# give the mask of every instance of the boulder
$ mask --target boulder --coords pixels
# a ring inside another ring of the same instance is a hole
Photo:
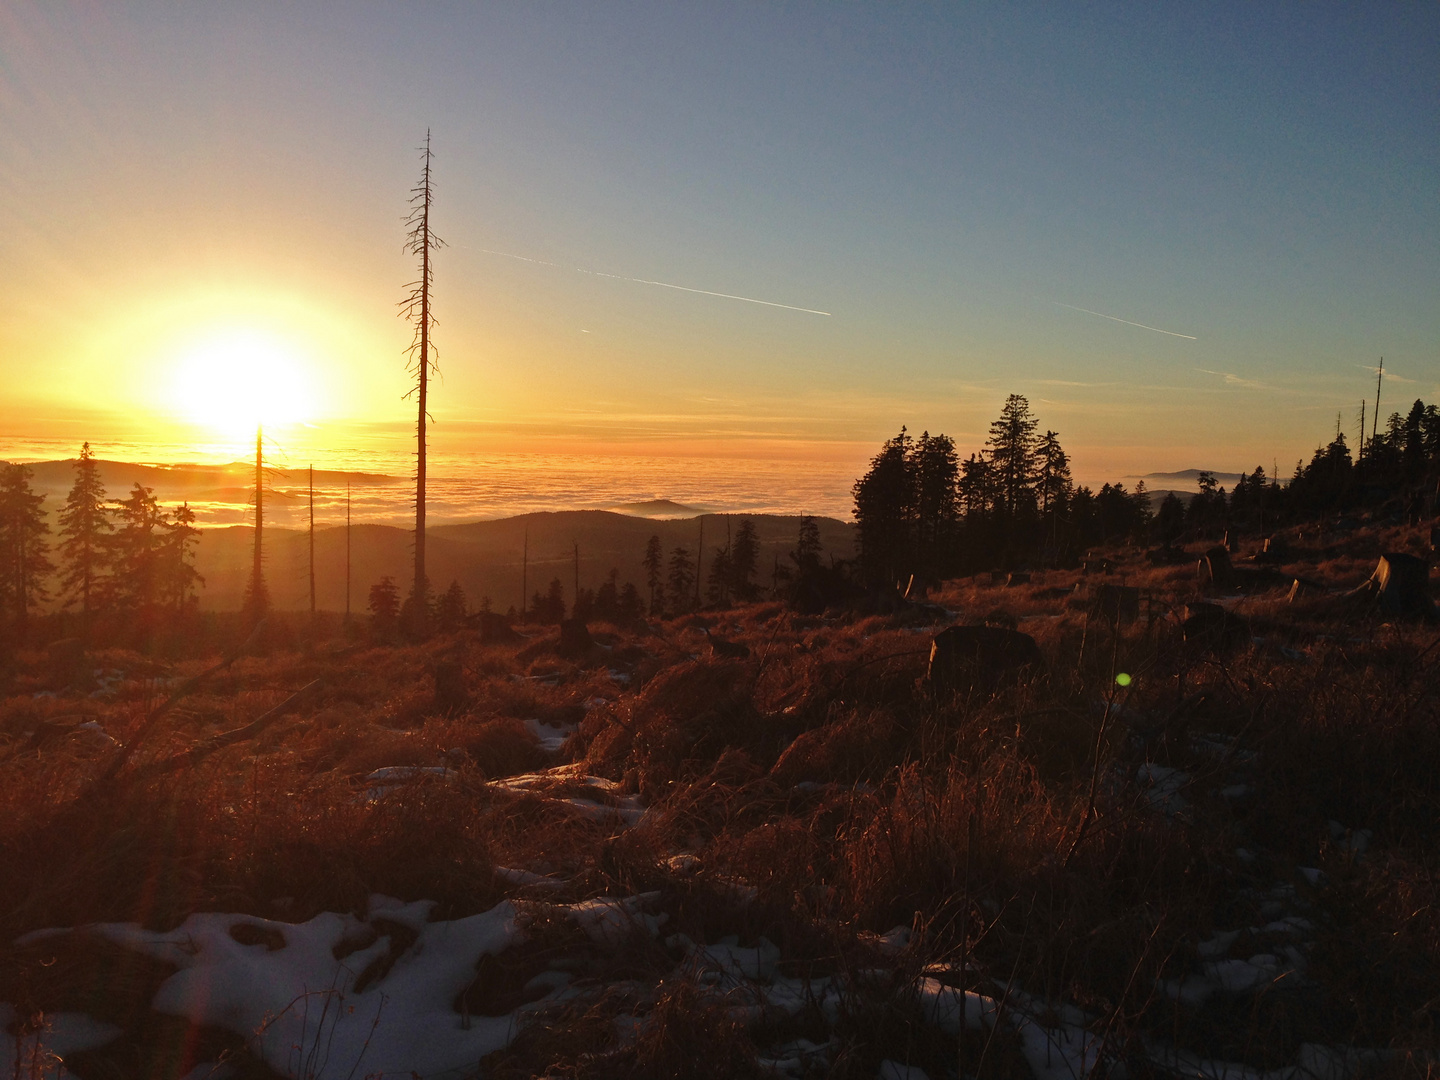
[[[993,626],[952,626],[933,637],[925,683],[934,693],[943,694],[966,690],[974,686],[992,687],[1004,676],[1027,666],[1041,664],[1043,659],[1035,640],[1028,635],[1008,628]]]
[[[435,687],[433,702],[434,711],[446,715],[463,711],[470,703],[469,695],[465,684],[463,666],[458,660],[447,658],[437,660],[433,668]]]
[[[555,650],[557,655],[567,659],[578,660],[588,657],[595,649],[595,643],[584,621],[576,619],[567,619],[561,622],[560,638]]]
[[[1197,565],[1198,582],[1202,593],[1211,594],[1231,589],[1235,582],[1235,574],[1229,551],[1224,545],[1218,545],[1207,550],[1201,557]]]
[[[493,644],[516,643],[526,640],[519,633],[515,631],[506,617],[492,612],[481,612],[471,617],[470,622],[478,627],[481,644]]]
[[[1215,652],[1224,652],[1241,646],[1249,641],[1251,635],[1247,621],[1229,612],[1219,605],[1207,603],[1193,603],[1186,606],[1183,612],[1182,630],[1185,641]]]
[[[1380,611],[1385,615],[1419,617],[1429,620],[1436,618],[1436,606],[1429,593],[1429,565],[1427,561],[1412,555],[1400,553],[1383,553],[1371,578],[1360,588],[1373,596]]]

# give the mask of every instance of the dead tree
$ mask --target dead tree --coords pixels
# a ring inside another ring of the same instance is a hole
[[[420,182],[411,191],[405,252],[420,257],[420,277],[408,286],[410,293],[400,305],[401,315],[414,324],[414,335],[407,353],[409,360],[407,370],[415,379],[415,385],[406,397],[414,395],[418,403],[417,428],[416,521],[414,540],[414,577],[410,605],[411,629],[419,633],[425,629],[428,594],[428,582],[425,565],[426,487],[426,438],[428,390],[430,375],[439,373],[430,333],[435,323],[431,301],[432,275],[432,253],[444,244],[431,230],[430,219],[432,200],[430,133],[427,128],[426,142],[421,151],[422,170]]]
[[[255,524],[252,571],[245,595],[244,606],[247,626],[258,625],[268,612],[269,598],[263,574],[263,524],[264,520],[263,503],[264,480],[263,469],[263,427],[257,424],[255,471]]]

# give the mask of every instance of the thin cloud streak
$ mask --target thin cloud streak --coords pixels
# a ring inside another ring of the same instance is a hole
[[[662,287],[704,295],[741,301],[799,312],[831,317],[832,313],[828,312],[758,299],[677,285],[654,280],[633,278],[627,276],[587,270],[577,267],[577,272],[613,279]]]
[[[703,295],[746,302],[788,310],[828,317],[833,317],[830,312],[732,294],[683,286],[650,279],[640,279],[628,276],[577,268],[576,272],[594,276],[661,287]],[[527,262],[533,264],[561,268],[559,264],[507,252],[484,248],[472,250]]]
[[[1382,377],[1387,380],[1392,380],[1398,383],[1407,384],[1416,384],[1418,380],[1403,377],[1387,370]],[[1380,375],[1380,370],[1377,365],[1356,364],[1357,367],[1370,373]]]
[[[1053,300],[1056,305],[1084,313],[1093,315],[1124,324],[1141,328],[1167,335],[1194,341],[1199,339],[1194,336],[1170,331],[1095,311],[1074,306]]]
[[[1227,385],[1249,389],[1270,390],[1276,389],[1258,381],[1247,379],[1230,373],[1205,369],[1195,369],[1200,372],[1222,377]]]

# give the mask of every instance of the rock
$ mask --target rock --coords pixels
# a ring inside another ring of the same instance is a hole
[[[490,612],[480,612],[469,620],[478,627],[481,644],[499,644],[520,642],[525,639],[516,632],[504,616]]]
[[[585,622],[577,619],[562,620],[559,642],[556,647],[556,654],[566,659],[579,660],[587,657],[595,650],[595,643]]]
[[[1182,625],[1184,640],[1216,652],[1224,652],[1242,645],[1250,639],[1249,627],[1246,621],[1232,614],[1219,605],[1207,603],[1193,603],[1186,606]]]
[[[993,626],[954,626],[942,631],[933,638],[928,669],[924,680],[934,693],[943,694],[964,690],[974,686],[992,686],[1004,675],[1030,665],[1039,665],[1044,661],[1035,640],[1030,636],[1008,628]]]
[[[1201,557],[1197,565],[1197,574],[1200,588],[1203,593],[1211,594],[1228,590],[1234,585],[1235,575],[1229,551],[1224,545],[1218,545],[1207,550]]]
[[[451,714],[462,711],[469,705],[470,701],[464,678],[463,666],[459,661],[452,659],[436,660],[434,667],[435,688],[433,706],[436,712],[443,714]]]
[[[1436,618],[1436,607],[1429,594],[1429,565],[1427,561],[1412,555],[1397,553],[1386,553],[1381,555],[1379,562],[1370,580],[1363,587],[1374,594],[1380,611],[1387,615],[1409,616],[1430,619]]]
[[[708,642],[713,655],[741,659],[750,657],[750,648],[740,643],[734,643],[713,635],[708,628],[702,628]]]

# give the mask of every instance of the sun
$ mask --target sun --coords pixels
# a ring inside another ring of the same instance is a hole
[[[312,365],[301,349],[273,333],[247,328],[214,329],[180,350],[171,384],[172,405],[184,419],[229,437],[253,433],[257,425],[280,426],[307,421],[315,416],[317,401]]]

